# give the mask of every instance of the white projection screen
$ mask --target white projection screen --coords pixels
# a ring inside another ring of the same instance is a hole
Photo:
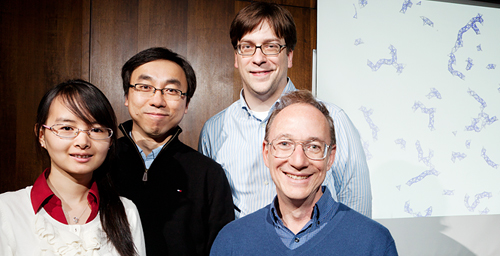
[[[318,0],[317,84],[315,90],[318,97],[342,107],[359,131],[370,170],[373,200],[373,218],[387,226],[393,232],[400,255],[500,255],[500,6],[472,1],[450,2],[438,1],[386,0]]]

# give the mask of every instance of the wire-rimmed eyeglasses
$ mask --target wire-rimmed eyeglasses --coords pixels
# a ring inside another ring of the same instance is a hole
[[[187,95],[187,93],[183,93],[181,90],[172,88],[168,88],[159,89],[151,85],[145,84],[137,83],[133,85],[130,84],[129,87],[133,88],[138,92],[145,95],[149,96],[153,96],[156,92],[157,90],[160,91],[166,100],[170,100],[177,101],[181,99],[182,97]]]
[[[286,158],[290,157],[293,153],[295,149],[297,144],[301,145],[305,155],[312,160],[322,160],[326,158],[330,146],[323,142],[319,141],[309,141],[299,142],[288,139],[276,139],[269,143],[272,155],[278,158]]]
[[[237,53],[243,56],[253,56],[258,48],[260,48],[263,54],[267,56],[269,56],[278,55],[286,45],[282,45],[275,43],[266,43],[259,46],[254,45],[256,44],[246,43],[241,43],[236,46]]]
[[[62,138],[69,139],[74,138],[78,136],[80,132],[86,132],[90,139],[99,140],[104,140],[109,138],[113,135],[113,131],[111,128],[99,127],[94,127],[90,129],[86,130],[80,129],[76,127],[70,125],[62,124],[55,124],[51,126],[43,125],[43,127],[48,129],[52,131],[55,135]]]

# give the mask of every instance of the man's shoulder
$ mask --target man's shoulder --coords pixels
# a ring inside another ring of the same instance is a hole
[[[210,127],[221,123],[224,119],[233,115],[239,110],[243,107],[242,106],[241,99],[239,99],[226,108],[209,118],[205,123],[204,128],[205,129]]]
[[[118,152],[124,151],[124,149],[128,149],[132,144],[133,147],[133,143],[125,136],[121,136],[123,137],[118,138],[116,142],[116,148]]]
[[[342,113],[344,112],[343,109],[336,105],[336,104],[322,100],[318,98],[318,100],[322,103],[323,103],[330,113],[331,116],[335,116],[336,114],[337,113],[342,112]]]
[[[190,171],[199,173],[202,172],[207,172],[224,173],[221,165],[214,160],[204,155],[198,151],[194,149],[180,141],[179,140],[180,144],[171,150],[167,151],[173,153],[173,157],[179,161],[183,165],[188,167]],[[167,152],[161,152],[157,157],[160,158],[169,157]]]
[[[323,232],[322,238],[319,242],[327,248],[335,247],[339,255],[367,255],[369,254],[384,255],[388,252],[395,251],[394,241],[388,229],[379,223],[359,213],[343,204],[340,204],[338,209],[334,217],[322,231]]]
[[[356,235],[360,234],[371,236],[378,236],[383,235],[390,236],[389,230],[381,224],[374,220],[364,215],[341,203],[337,212],[338,216],[342,216],[341,220],[342,226],[349,230]]]

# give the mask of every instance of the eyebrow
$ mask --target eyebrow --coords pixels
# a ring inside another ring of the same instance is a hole
[[[281,44],[280,39],[278,38],[273,38],[271,39],[267,39],[263,40],[263,44],[268,43],[274,43]],[[239,43],[250,43],[255,44],[253,40],[244,39],[239,41],[241,42]]]
[[[293,137],[289,134],[281,134],[274,139],[281,139],[286,138],[284,139],[296,140],[291,138]],[[327,142],[325,142],[319,138],[317,137],[310,137],[305,140],[297,140],[300,141],[316,141],[325,143]]]
[[[174,84],[172,85],[177,85],[179,87],[181,86],[181,82],[177,79],[175,78],[174,78],[166,80],[163,84],[167,85]],[[145,74],[141,74],[138,78],[138,80],[144,80],[152,82],[153,80],[154,79],[150,76]]]
[[[58,118],[57,117],[55,121],[58,122],[65,122],[76,123],[76,122],[75,120],[62,117]]]
[[[167,85],[171,84],[176,85],[180,87],[181,86],[181,82],[177,79],[173,78],[174,79],[169,79],[164,83]]]
[[[70,123],[74,125],[76,125],[77,121],[72,119],[70,119],[63,117],[59,117],[61,118],[56,118],[55,122],[56,124],[65,123]],[[101,126],[105,126],[95,121],[87,125],[95,126],[97,125]]]
[[[141,74],[138,78],[138,80],[144,80],[151,81],[153,80],[151,76],[145,74]]]

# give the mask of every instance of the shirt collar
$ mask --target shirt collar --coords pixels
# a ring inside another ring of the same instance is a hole
[[[31,191],[31,200],[33,208],[35,214],[39,211],[46,200],[47,199],[53,196],[54,194],[47,184],[46,179],[48,175],[50,172],[50,168],[48,168],[44,170],[44,171],[37,179],[34,184]]]
[[[239,103],[240,101],[240,107],[248,113],[248,115],[252,116],[252,115],[249,110],[251,110],[250,109],[247,104],[244,97],[243,92],[244,89],[241,89],[240,94],[240,98]],[[290,78],[287,78],[287,84],[283,90],[283,91],[280,97],[292,91],[296,91],[297,90],[292,82]],[[265,120],[261,120],[264,121],[266,121],[267,120],[274,109],[276,105],[280,100],[281,99],[278,99],[270,110]]]
[[[323,194],[320,198],[316,203],[313,209],[312,217],[311,218],[313,223],[319,224],[329,220],[333,217],[338,207],[338,203],[334,201],[329,190],[325,185],[321,187]],[[276,196],[270,206],[270,213],[273,224],[275,226],[285,227],[281,218],[278,216],[276,207],[277,203],[277,196]]]
[[[154,160],[156,157],[159,153],[165,144],[163,144],[153,150],[152,151],[148,156],[146,156],[142,148],[136,144],[137,149],[138,147],[139,152],[143,158],[144,159],[146,159],[146,157],[152,157]],[[132,134],[130,130],[129,135],[132,139]]]
[[[54,194],[47,184],[47,178],[50,172],[50,168],[47,168],[37,179],[34,184],[31,191],[31,201],[33,209],[36,214],[43,206]],[[92,200],[97,203],[97,207],[100,201],[99,196],[98,188],[96,182],[92,182],[91,188],[89,190],[89,194],[88,198],[89,202]]]

